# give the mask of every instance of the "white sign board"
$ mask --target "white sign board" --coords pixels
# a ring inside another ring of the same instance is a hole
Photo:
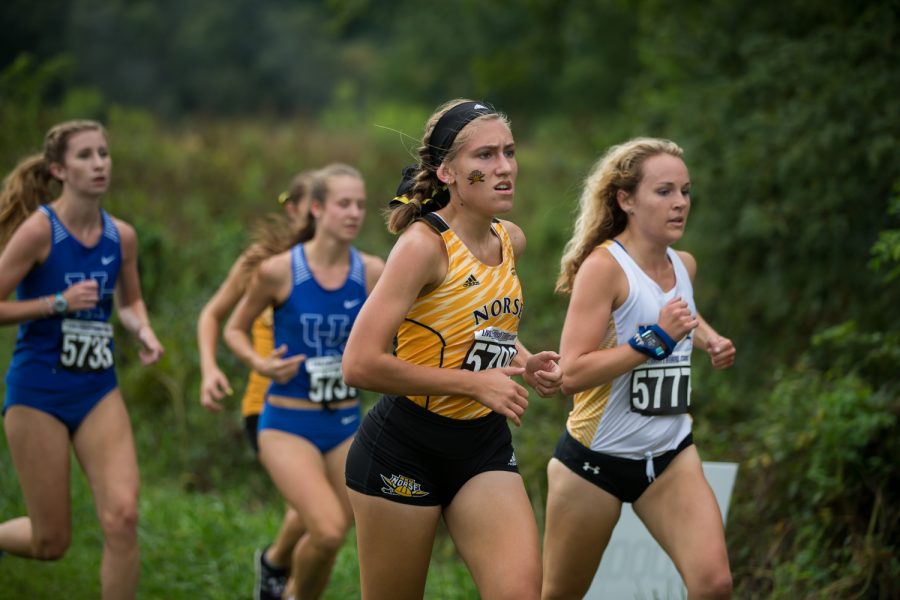
[[[654,600],[683,599],[687,597],[686,589],[673,563],[649,533],[633,511],[631,504],[622,505],[622,512],[585,600]],[[737,463],[703,462],[704,474],[715,495],[725,522],[730,499],[737,472]]]

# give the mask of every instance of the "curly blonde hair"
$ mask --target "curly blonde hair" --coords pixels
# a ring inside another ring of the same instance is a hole
[[[578,269],[593,249],[603,242],[621,233],[627,225],[627,216],[617,202],[617,192],[622,190],[630,194],[636,190],[643,176],[643,165],[648,158],[661,154],[667,154],[681,158],[684,152],[676,143],[665,139],[640,137],[611,147],[595,164],[585,180],[579,203],[579,213],[576,219],[573,234],[565,247],[556,286],[556,292],[570,293]]]

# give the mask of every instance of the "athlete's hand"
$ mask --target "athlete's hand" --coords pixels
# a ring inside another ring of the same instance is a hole
[[[282,344],[272,352],[270,356],[262,360],[255,369],[259,374],[269,378],[281,384],[288,382],[296,376],[299,370],[299,366],[307,357],[303,354],[294,355],[288,358],[283,358],[288,349],[286,345]]]
[[[232,395],[233,391],[226,376],[219,368],[215,367],[210,373],[204,375],[201,382],[200,401],[203,407],[212,412],[219,412],[224,408],[220,402],[224,397]]]
[[[669,301],[661,310],[659,314],[659,326],[673,339],[677,342],[684,338],[687,334],[699,325],[699,318],[691,313],[688,303],[680,297],[676,297]]]
[[[139,350],[139,357],[143,365],[148,365],[158,362],[164,353],[164,348],[158,340],[152,328],[148,325],[142,325],[137,333],[138,340],[143,347]]]
[[[562,371],[558,363],[561,355],[551,351],[542,351],[531,356],[526,362],[524,376],[525,381],[544,398],[556,395],[562,383]]]
[[[526,389],[510,378],[516,375],[522,375],[526,369],[519,367],[505,367],[489,369],[478,372],[478,391],[473,397],[479,402],[499,414],[511,420],[517,426],[521,426],[521,418],[528,404],[528,393]]]
[[[86,279],[70,286],[62,294],[68,303],[68,313],[77,312],[83,310],[93,309],[99,303],[99,289],[98,282],[94,279]]]
[[[713,368],[718,369],[724,369],[733,365],[735,360],[736,350],[731,340],[721,336],[716,336],[707,341],[707,351],[710,357]]]

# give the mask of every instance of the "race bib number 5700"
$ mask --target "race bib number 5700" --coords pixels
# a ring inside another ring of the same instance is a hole
[[[68,370],[80,372],[95,372],[104,370],[113,366],[113,356],[112,349],[113,329],[110,323],[99,321],[90,321],[74,319],[63,319],[61,326],[61,346],[59,358],[59,365]]]
[[[516,346],[517,334],[492,327],[474,332],[475,339],[464,359],[460,368],[476,372],[492,368],[500,368],[509,366],[517,353]]]
[[[634,369],[632,373],[630,394],[631,400],[631,410],[646,416],[683,414],[689,412],[691,388],[690,381],[690,366],[667,366],[661,367],[651,366]]]

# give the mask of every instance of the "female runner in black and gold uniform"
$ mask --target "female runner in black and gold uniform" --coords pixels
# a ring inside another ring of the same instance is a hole
[[[562,380],[555,351],[531,355],[516,338],[524,304],[515,264],[526,243],[521,230],[512,223],[493,218],[512,209],[517,171],[513,138],[505,118],[482,103],[455,100],[442,106],[428,121],[418,167],[408,169],[391,211],[389,229],[401,233],[381,278],[358,317],[345,350],[343,367],[346,383],[386,394],[367,416],[348,455],[346,475],[356,522],[363,598],[374,599],[422,598],[436,527],[442,517],[483,598],[537,599],[540,593],[541,569],[537,526],[518,470],[507,419],[520,426],[529,393],[510,376],[520,375],[543,396],[555,394]]]

